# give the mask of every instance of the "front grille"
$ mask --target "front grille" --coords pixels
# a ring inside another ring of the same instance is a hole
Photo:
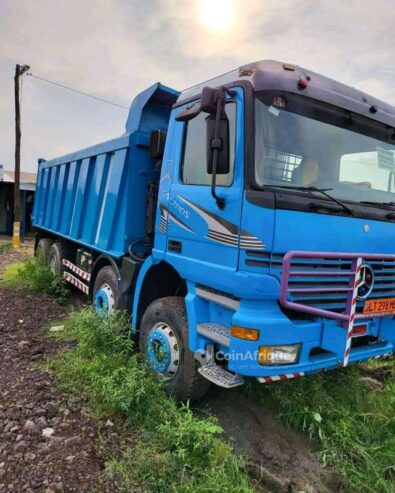
[[[351,260],[318,258],[316,259],[305,259],[295,258],[292,262],[290,271],[291,275],[288,283],[289,289],[289,297],[291,301],[315,308],[339,312],[344,312],[346,305],[347,297],[349,290],[350,273],[352,269],[352,264]],[[363,309],[363,302],[357,302],[357,311]],[[293,275],[297,272],[303,272],[303,275]]]
[[[352,258],[341,258],[340,253],[338,258],[328,258],[324,256],[308,258],[304,256],[293,256],[290,264],[288,286],[288,299],[296,303],[315,308],[343,313],[345,310],[352,267]],[[374,284],[369,299],[395,297],[395,258],[385,255],[374,256],[367,254],[367,258],[362,257],[362,263],[370,266],[374,273]],[[281,279],[284,254],[269,252],[247,252],[246,264],[269,268],[270,273]],[[362,313],[364,301],[358,300],[356,309],[357,313]],[[296,275],[299,271],[302,275]]]

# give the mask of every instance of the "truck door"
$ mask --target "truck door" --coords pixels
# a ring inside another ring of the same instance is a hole
[[[212,175],[208,174],[206,168],[206,120],[207,114],[203,113],[186,123],[174,121],[175,115],[185,107],[183,106],[173,111],[171,129],[176,140],[170,153],[173,169],[169,194],[160,194],[160,207],[167,223],[167,260],[189,279],[226,290],[230,288],[226,280],[237,268],[243,185],[243,154],[244,138],[243,94],[241,89],[237,89],[235,97],[227,102],[225,108],[229,120],[230,130],[230,169],[227,175],[217,175],[217,194],[225,199],[225,207],[221,211],[212,196],[210,187]]]

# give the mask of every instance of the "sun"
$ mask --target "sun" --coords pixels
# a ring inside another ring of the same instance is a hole
[[[199,16],[201,24],[209,30],[214,31],[219,33],[223,33],[229,30],[235,22],[235,0],[200,0]]]

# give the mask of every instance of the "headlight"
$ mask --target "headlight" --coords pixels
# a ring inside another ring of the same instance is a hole
[[[260,346],[258,355],[259,365],[285,365],[294,364],[298,362],[299,355],[301,344],[293,344],[295,345],[273,346]]]

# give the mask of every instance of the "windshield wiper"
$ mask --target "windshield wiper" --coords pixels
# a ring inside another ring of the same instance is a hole
[[[334,189],[330,188],[320,188],[313,186],[303,186],[281,185],[272,185],[268,184],[267,186],[273,188],[293,189],[299,191],[317,192],[320,193],[339,205],[342,209],[348,213],[348,214],[353,215],[353,210],[346,205],[342,202],[326,192]]]
[[[389,206],[395,207],[395,203],[394,201],[386,202],[365,201],[360,201],[359,203],[368,205],[372,205],[382,207],[391,207]]]

